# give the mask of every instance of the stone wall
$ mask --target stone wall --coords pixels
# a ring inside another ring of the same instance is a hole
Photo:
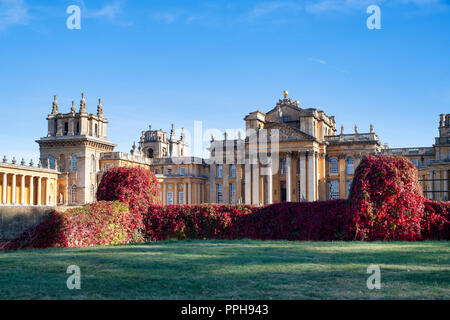
[[[53,211],[56,207],[41,207],[33,206],[34,207],[27,206],[16,206],[12,207],[4,206],[0,206],[0,240],[6,240],[13,239],[22,234],[24,230],[28,228],[36,225],[40,223],[47,214]]]

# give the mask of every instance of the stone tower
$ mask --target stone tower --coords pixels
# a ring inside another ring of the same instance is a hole
[[[168,138],[166,131],[165,133],[162,129],[156,130],[152,130],[151,126],[149,126],[149,130],[143,131],[139,143],[139,150],[142,154],[149,158],[179,157],[188,156],[189,152],[189,148],[188,144],[185,139],[184,130],[182,130],[180,138],[176,140],[174,125],[172,124],[170,135]]]
[[[60,172],[57,193],[57,204],[84,204],[94,202],[98,181],[99,161],[102,153],[113,151],[116,145],[107,140],[107,120],[103,114],[103,108],[100,98],[97,108],[97,114],[91,114],[87,112],[85,96],[82,94],[79,111],[77,113],[74,100],[69,113],[60,113],[56,95],[54,99],[51,114],[47,116],[48,126],[47,136],[36,141],[40,147],[40,162],[43,167],[55,168]]]

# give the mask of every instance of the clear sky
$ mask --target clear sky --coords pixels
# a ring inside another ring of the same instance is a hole
[[[300,100],[302,107],[316,107],[336,117],[338,131],[342,123],[346,132],[352,132],[356,123],[360,132],[368,132],[371,122],[382,141],[393,147],[431,146],[438,131],[439,113],[450,113],[450,0],[378,0],[257,1],[119,0],[85,1],[0,0],[0,156],[38,159],[39,150],[35,140],[47,133],[46,115],[51,112],[52,95],[57,93],[61,112],[69,112],[71,101],[75,99],[78,109],[81,91],[86,93],[88,111],[96,113],[97,98],[102,97],[105,115],[109,120],[109,139],[119,145],[116,150],[128,152],[132,144],[149,125],[169,131],[171,123],[192,131],[195,119],[203,121],[203,128],[231,129],[244,128],[244,115],[256,110],[270,111],[286,89],[294,100]],[[381,30],[368,30],[366,7],[375,3],[381,8]],[[67,7],[74,4],[81,8],[81,30],[70,30],[66,28]]]

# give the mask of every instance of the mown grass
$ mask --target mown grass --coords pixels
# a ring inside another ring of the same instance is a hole
[[[0,299],[450,299],[450,247],[447,241],[433,242],[302,242],[241,240],[237,241],[168,241],[139,245],[14,251],[10,252],[0,252]],[[81,290],[69,290],[66,285],[67,275],[66,270],[69,265],[78,265],[81,270]],[[367,290],[367,267],[373,264],[381,267],[381,290]]]

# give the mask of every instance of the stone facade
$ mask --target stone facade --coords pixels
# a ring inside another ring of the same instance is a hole
[[[335,118],[318,109],[299,107],[300,103],[291,99],[285,91],[274,107],[266,113],[259,110],[249,113],[244,119],[246,126],[246,136],[228,140],[226,133],[223,140],[211,140],[210,148],[211,158],[205,159],[189,156],[189,148],[182,129],[179,139],[175,137],[175,130],[173,124],[169,136],[162,129],[142,131],[138,146],[134,143],[130,153],[114,152],[115,145],[107,139],[107,120],[104,116],[100,98],[96,114],[88,114],[83,93],[78,112],[73,101],[70,113],[60,113],[56,95],[53,102],[51,114],[47,116],[48,134],[36,141],[40,147],[40,161],[38,167],[6,163],[6,159],[0,165],[0,193],[3,205],[80,205],[95,201],[96,190],[104,172],[114,166],[142,166],[156,173],[160,186],[160,198],[163,204],[240,203],[259,205],[288,201],[314,201],[347,197],[355,169],[363,157],[370,154],[385,154],[406,156],[417,166],[425,195],[431,199],[449,200],[448,177],[450,166],[450,114],[440,115],[439,136],[432,147],[390,149],[381,143],[372,124],[368,132],[359,132],[357,125],[352,133],[345,133],[343,127],[337,132]],[[265,139],[261,145],[262,135]]]

